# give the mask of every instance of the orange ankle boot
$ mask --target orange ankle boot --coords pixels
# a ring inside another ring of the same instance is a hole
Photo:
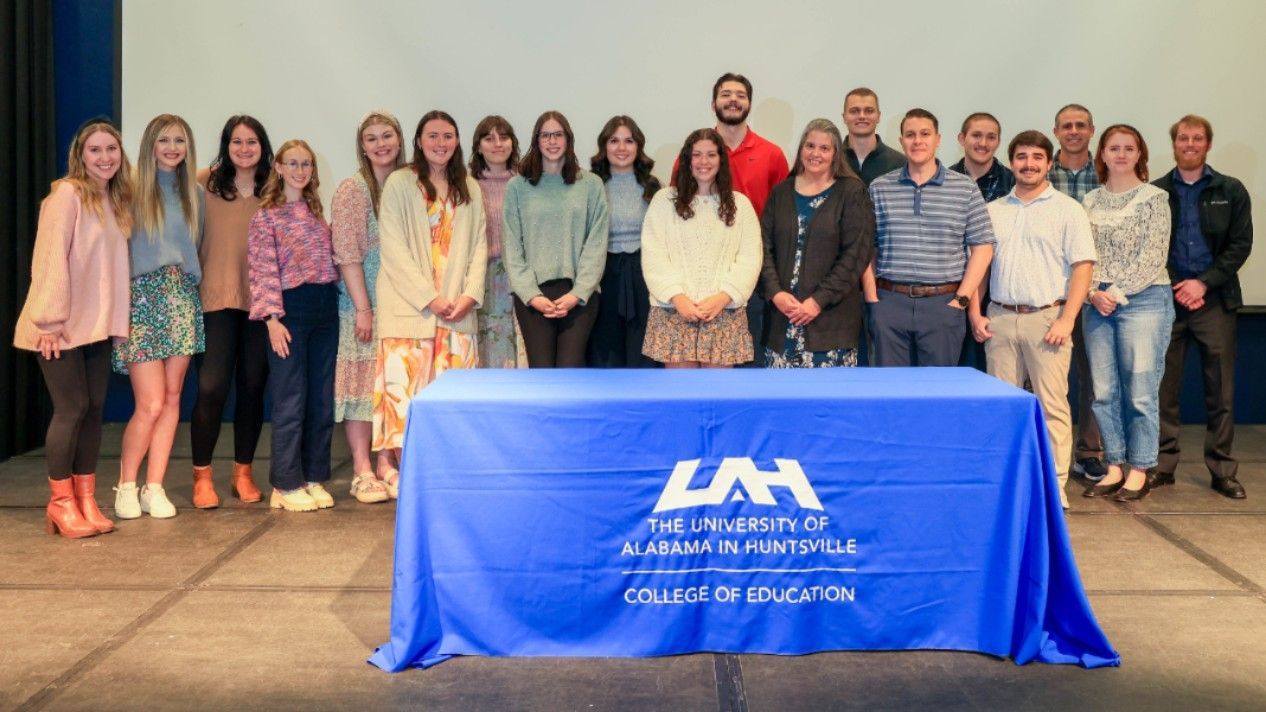
[[[195,507],[201,509],[209,509],[219,507],[220,501],[214,489],[212,474],[212,467],[208,466],[193,466],[193,487],[192,502]]]
[[[114,530],[114,522],[101,512],[95,499],[95,474],[72,475],[74,495],[78,507],[85,521],[101,534],[108,533]]]
[[[253,503],[262,501],[262,494],[253,481],[251,464],[241,464],[235,462],[232,483],[232,491],[242,502]]]
[[[72,479],[68,477],[60,480],[49,479],[51,494],[46,513],[46,531],[50,534],[59,533],[64,537],[73,539],[94,536],[98,533],[97,529],[85,520],[75,501]]]

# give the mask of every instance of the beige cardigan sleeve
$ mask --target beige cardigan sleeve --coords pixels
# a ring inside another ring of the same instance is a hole
[[[74,188],[69,182],[59,181],[41,207],[33,253],[31,282],[26,305],[26,315],[41,334],[54,334],[62,331],[69,317],[72,303],[70,253],[81,209],[80,202]]]
[[[379,301],[391,305],[406,304],[419,314],[439,295],[434,285],[433,269],[430,260],[430,228],[425,212],[425,204],[412,171],[406,168],[392,173],[387,180],[380,198],[379,230],[381,265],[378,286]],[[419,245],[425,245],[426,249],[419,249]]]

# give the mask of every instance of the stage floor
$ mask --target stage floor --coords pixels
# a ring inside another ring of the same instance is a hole
[[[40,450],[0,464],[0,709],[494,709],[537,710],[1052,709],[1261,709],[1266,703],[1266,443],[1266,426],[1239,427],[1236,446],[1249,499],[1235,502],[1212,493],[1200,458],[1201,427],[1183,428],[1183,462],[1176,487],[1163,488],[1135,506],[1082,498],[1080,482],[1070,482],[1069,526],[1081,573],[1096,615],[1124,661],[1120,668],[1095,670],[1035,664],[1024,667],[978,654],[943,652],[829,653],[799,657],[707,655],[644,659],[457,658],[429,670],[388,675],[364,663],[371,650],[388,639],[394,504],[361,505],[347,495],[351,464],[339,429],[335,447],[334,510],[292,515],[228,499],[232,426],[226,426],[215,463],[221,509],[191,510],[187,425],[182,425],[166,486],[180,513],[175,519],[120,522],[115,533],[76,542],[45,535],[42,518],[48,492]],[[107,427],[97,499],[112,506],[121,425]],[[257,483],[267,482],[268,429],[257,462]]]

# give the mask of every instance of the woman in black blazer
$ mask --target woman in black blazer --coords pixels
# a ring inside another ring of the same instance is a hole
[[[875,228],[874,210],[865,184],[846,164],[840,131],[827,119],[814,119],[805,127],[790,176],[774,187],[761,218],[764,252],[760,286],[769,304],[763,335],[768,366],[777,368],[856,366],[862,311],[860,277],[871,258]]]

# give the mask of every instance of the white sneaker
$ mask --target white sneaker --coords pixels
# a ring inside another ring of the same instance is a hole
[[[143,514],[138,499],[138,489],[133,481],[113,488],[116,494],[115,499],[115,516],[120,519],[137,519]]]
[[[332,496],[323,486],[321,483],[309,482],[304,483],[304,489],[307,493],[315,502],[320,509],[330,508],[336,505]]]
[[[167,497],[162,485],[146,484],[139,494],[139,507],[141,511],[149,514],[153,518],[170,518],[176,516],[176,508]]]

